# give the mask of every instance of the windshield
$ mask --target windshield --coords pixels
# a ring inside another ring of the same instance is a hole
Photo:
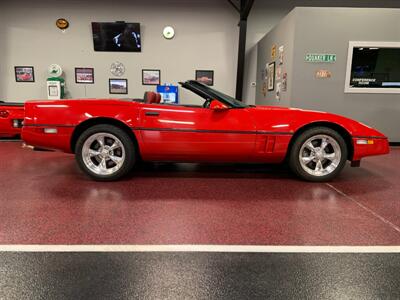
[[[227,102],[228,102],[234,107],[248,107],[247,105],[236,99],[230,96],[218,91],[207,86],[205,87],[210,90],[212,93],[216,95],[220,98],[221,98]]]
[[[230,96],[211,88],[208,86],[197,81],[191,80],[184,83],[181,83],[183,87],[188,88],[194,92],[205,98],[217,99],[227,104],[231,107],[238,108],[244,108],[249,106],[245,104]]]

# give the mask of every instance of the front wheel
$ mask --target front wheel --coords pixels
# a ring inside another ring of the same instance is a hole
[[[135,146],[130,136],[123,130],[118,127],[104,124],[91,127],[81,134],[77,142],[75,150],[77,163],[82,170],[93,179],[100,181],[111,181],[116,180],[126,175],[133,167],[135,163]]]
[[[320,182],[331,180],[333,178],[343,169],[347,159],[347,146],[342,136],[334,130],[324,127],[316,127],[306,131],[297,138],[294,143],[291,150],[289,160],[289,164],[293,172],[301,178],[309,181]]]

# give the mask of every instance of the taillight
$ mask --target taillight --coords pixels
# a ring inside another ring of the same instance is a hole
[[[16,128],[22,128],[23,126],[23,120],[19,119],[13,119],[12,122],[13,127]]]
[[[0,113],[0,118],[7,118],[9,116],[9,112],[4,110],[1,110]]]

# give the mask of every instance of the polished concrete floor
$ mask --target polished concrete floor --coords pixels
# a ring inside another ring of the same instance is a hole
[[[382,247],[384,253],[357,253],[362,247],[354,247],[349,253],[317,253],[315,245],[327,245],[330,252],[342,249],[341,245],[358,246],[400,246],[400,148],[393,148],[390,155],[365,159],[360,169],[347,167],[339,177],[330,183],[311,183],[299,181],[283,166],[244,165],[144,164],[137,168],[130,177],[120,182],[100,183],[89,180],[77,168],[73,156],[54,152],[35,152],[22,148],[20,142],[0,142],[0,299],[278,299],[400,299],[400,254],[397,247]],[[280,254],[268,249],[265,253],[252,253],[248,250],[240,250],[244,253],[229,253],[230,249],[244,245],[307,245],[307,253],[292,253],[289,249]],[[126,249],[133,245],[149,245],[150,250],[120,250],[125,253],[111,251],[110,246],[118,244],[117,249]],[[82,252],[63,252],[68,250],[57,250],[72,244],[79,248],[81,244],[90,245]],[[179,247],[199,247],[205,251],[181,252]],[[176,250],[165,252],[157,245],[176,245]],[[33,244],[41,244],[45,252],[32,251]],[[210,245],[221,245],[224,250],[213,252]],[[105,252],[97,251],[98,247],[107,247]]]
[[[182,299],[307,299],[400,299],[400,258],[398,254],[352,253],[342,254],[334,253],[156,253],[0,253],[0,299],[86,299],[169,299],[173,300]]]
[[[243,165],[150,164],[146,164],[137,169],[130,177],[120,182],[100,183],[89,180],[77,168],[73,156],[54,152],[35,152],[21,148],[21,142],[0,142],[0,244],[213,244],[266,245],[400,245],[400,148],[393,148],[390,155],[365,159],[360,169],[347,167],[338,178],[328,184],[303,182],[293,177],[287,169],[281,166]]]

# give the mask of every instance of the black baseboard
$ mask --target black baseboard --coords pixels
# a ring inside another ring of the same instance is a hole
[[[389,142],[389,145],[392,146],[400,146],[400,142]]]

